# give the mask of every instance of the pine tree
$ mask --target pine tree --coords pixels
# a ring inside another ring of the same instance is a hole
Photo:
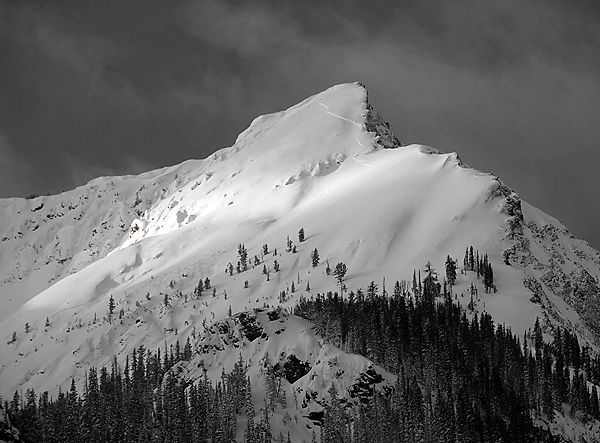
[[[263,244],[262,249],[262,253],[263,255],[267,255],[269,253],[268,244]]]
[[[340,286],[340,292],[344,293],[343,292],[344,288],[344,279],[347,272],[347,266],[343,263],[341,262],[336,265],[335,271],[334,269],[333,274],[335,276],[339,286]]]
[[[244,244],[239,244],[238,248],[239,262],[239,268],[241,268],[241,271],[247,271],[248,267],[248,254]],[[239,269],[238,272],[240,272]]]
[[[488,260],[487,253],[484,258],[483,267],[484,281],[484,285],[486,289],[486,292],[489,292],[494,286],[494,276],[492,267],[491,262],[490,264]]]
[[[275,272],[279,272],[280,268],[280,266],[277,260],[274,260],[273,264],[273,268]]]
[[[196,298],[200,298],[204,289],[204,284],[202,279],[201,277],[197,285],[194,290],[194,295]]]
[[[315,268],[319,265],[320,259],[318,250],[316,248],[312,251],[311,256],[311,263],[313,268]]]
[[[204,281],[204,288],[208,290],[209,289],[211,288],[211,282],[209,278],[207,277]]]
[[[378,294],[378,288],[377,283],[376,285],[374,281],[371,281],[367,289],[367,300],[373,303]]]
[[[474,271],[475,267],[475,259],[473,246],[470,246],[469,251],[468,262],[469,265],[467,270]]]
[[[452,286],[455,284],[457,276],[456,270],[457,268],[457,264],[448,254],[445,265],[446,275],[446,279],[449,285]]]
[[[188,337],[184,346],[183,353],[183,360],[188,361],[190,361],[192,357],[192,348],[191,343],[189,337]]]
[[[298,241],[301,243],[305,241],[305,233],[304,228],[301,228],[298,232]]]
[[[266,409],[270,410],[274,412],[278,397],[277,392],[277,383],[275,373],[270,363],[269,359],[269,355],[268,350],[263,359],[263,365],[262,369],[264,373],[264,380],[266,392],[266,396],[265,400],[266,404]]]
[[[420,296],[419,289],[419,285],[417,282],[416,272],[414,269],[413,271],[412,286],[413,294],[415,294],[415,296]]]

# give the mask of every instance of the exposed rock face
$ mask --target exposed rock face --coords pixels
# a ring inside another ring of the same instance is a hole
[[[298,359],[295,355],[291,354],[287,358],[283,366],[283,375],[289,383],[293,383],[301,378],[307,374],[311,370],[311,365],[307,362],[303,362]],[[280,369],[278,362],[274,368],[276,372]]]
[[[251,342],[264,335],[264,332],[261,326],[257,322],[256,317],[245,312],[241,312],[238,318],[241,328],[241,329],[245,337]]]
[[[486,201],[490,201],[499,198],[508,198],[514,192],[507,186],[497,177],[495,183],[489,189],[488,195]]]
[[[376,384],[382,383],[384,379],[381,374],[377,373],[373,367],[369,367],[365,372],[361,374],[358,380],[354,383],[349,391],[350,398],[357,398],[364,403],[368,402],[372,397],[374,393],[374,388]]]
[[[509,239],[516,239],[523,236],[523,223],[524,219],[522,209],[521,200],[517,193],[511,192],[505,199],[501,211],[509,217],[506,220],[509,230],[507,234]],[[501,189],[502,192],[508,192],[504,189]]]
[[[397,137],[390,131],[389,123],[384,120],[383,117],[376,113],[369,102],[368,96],[367,94],[366,105],[367,112],[365,116],[365,126],[367,131],[374,133],[377,135],[376,141],[379,146],[386,149],[394,149],[403,146]]]
[[[600,288],[597,280],[585,267],[585,262],[597,266],[599,262],[597,257],[585,250],[590,249],[586,243],[575,239],[566,228],[549,223],[542,224],[538,221],[528,219],[524,215],[522,202],[518,195],[499,182],[498,186],[491,188],[489,200],[497,196],[504,197],[500,210],[506,216],[505,239],[512,245],[503,252],[504,257],[509,264],[514,264],[524,269],[526,275],[522,284],[532,292],[531,302],[542,304],[547,325],[559,324],[584,335],[589,342],[598,344],[600,333]],[[567,318],[551,297],[560,297],[576,313],[580,320]],[[592,334],[583,332],[587,328]]]

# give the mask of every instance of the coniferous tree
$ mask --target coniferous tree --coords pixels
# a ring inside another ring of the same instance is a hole
[[[192,357],[192,348],[190,340],[190,338],[188,337],[184,346],[183,352],[183,356],[182,357],[184,361],[190,361]]]
[[[239,264],[238,266],[241,271],[247,271],[248,267],[248,254],[244,244],[239,244],[238,247]],[[239,269],[238,272],[240,272]]]
[[[196,298],[200,298],[204,289],[204,284],[202,278],[200,278],[199,281],[194,290],[194,295]]]
[[[419,296],[420,294],[419,285],[417,282],[416,272],[414,269],[413,271],[412,286],[413,294],[415,294],[415,296]]]
[[[456,270],[457,268],[456,260],[455,262],[448,254],[445,264],[446,275],[446,279],[448,283],[451,287],[454,286],[457,276]]]
[[[301,243],[305,241],[305,233],[304,228],[301,228],[298,232],[298,241]]]
[[[340,286],[340,290],[343,294],[344,286],[344,279],[347,272],[347,266],[343,263],[341,262],[336,265],[334,272],[333,270],[333,275],[335,276],[339,286]]]
[[[371,281],[367,289],[367,294],[366,292],[367,300],[374,304],[376,298],[378,294],[378,288],[377,283],[376,285],[374,281]]]
[[[108,308],[108,315],[111,316],[113,315],[115,307],[115,302],[112,294],[111,294],[109,299]]]
[[[468,270],[473,271],[475,270],[475,258],[473,246],[470,246],[469,248],[468,265],[469,263]]]

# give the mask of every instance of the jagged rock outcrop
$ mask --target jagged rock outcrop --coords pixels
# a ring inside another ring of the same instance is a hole
[[[367,93],[366,104],[365,127],[367,132],[376,133],[376,141],[379,146],[386,149],[394,149],[403,146],[399,139],[394,135],[390,129],[390,126],[388,122],[384,120],[382,116],[375,112],[369,101]],[[362,85],[364,89],[364,85]]]

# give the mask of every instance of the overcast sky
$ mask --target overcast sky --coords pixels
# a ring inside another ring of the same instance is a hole
[[[0,1],[0,197],[55,193],[81,185],[97,176],[137,173],[194,158],[203,158],[221,147],[229,146],[257,115],[282,110],[335,84],[360,80],[367,86],[371,102],[403,143],[423,143],[447,152],[457,152],[468,165],[498,175],[528,202],[558,218],[576,235],[600,249],[600,2],[596,0],[506,0],[304,1],[260,0],[232,2],[221,0],[186,1],[114,0]]]

